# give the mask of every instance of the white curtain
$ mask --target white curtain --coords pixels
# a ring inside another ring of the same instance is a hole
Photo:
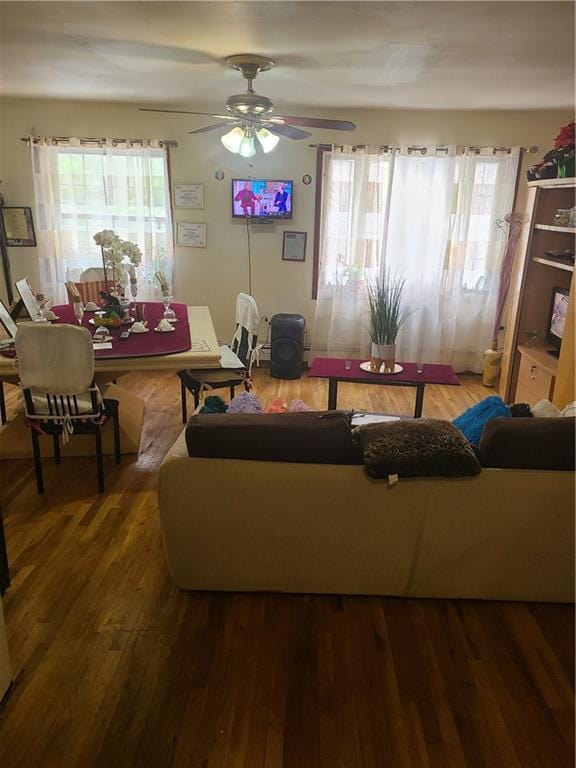
[[[352,147],[345,147],[337,154],[324,154],[323,215],[320,274],[313,340],[323,339],[322,352],[338,356],[352,356],[369,343],[366,313],[366,282],[378,276],[381,266],[386,224],[389,208],[388,201],[390,188],[392,157],[389,153],[370,147],[361,152],[352,152]]]
[[[50,138],[31,141],[34,186],[38,228],[39,261],[41,289],[57,303],[66,301],[65,280],[78,280],[83,269],[102,266],[101,250],[93,241],[93,234],[104,229],[113,229],[122,239],[135,242],[143,253],[142,263],[137,269],[139,299],[155,296],[154,271],[163,270],[171,283],[174,261],[168,172],[166,151],[157,141],[120,143],[116,140],[101,141],[96,145],[76,138],[56,145]]]
[[[481,371],[483,352],[490,344],[497,297],[499,272],[505,244],[505,234],[495,223],[512,209],[519,154],[517,148],[507,152],[491,149],[472,149],[461,154],[453,147],[414,149],[403,147],[387,159],[385,183],[383,177],[377,212],[370,207],[370,183],[353,169],[377,162],[380,155],[332,152],[326,156],[320,274],[314,338],[315,353],[369,356],[369,340],[365,330],[367,323],[365,284],[387,268],[405,279],[404,304],[413,311],[397,338],[397,359],[451,364],[457,371]],[[366,230],[349,228],[350,240],[344,252],[356,271],[355,302],[352,314],[343,303],[332,281],[333,261],[330,233],[343,227],[342,220],[373,221],[379,232],[371,232],[372,242],[379,242],[378,259],[367,267],[355,254],[364,247]],[[334,187],[342,165],[357,182],[351,189],[351,199],[344,214],[337,208]]]

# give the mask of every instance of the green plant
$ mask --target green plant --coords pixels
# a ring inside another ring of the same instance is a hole
[[[384,270],[381,278],[367,285],[367,290],[370,318],[370,326],[369,331],[372,342],[378,345],[391,345],[395,343],[398,332],[412,311],[402,310],[402,296],[405,285],[405,279],[400,277],[396,274],[392,275],[389,270]]]

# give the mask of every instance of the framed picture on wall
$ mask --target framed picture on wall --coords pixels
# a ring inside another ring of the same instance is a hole
[[[305,260],[307,236],[307,232],[284,231],[283,236],[282,260],[297,262],[304,262]]]
[[[173,183],[173,203],[174,207],[200,209],[204,209],[204,187],[203,183]]]
[[[177,222],[176,227],[176,243],[178,246],[191,247],[206,247],[206,224],[202,223],[182,222]]]
[[[0,208],[0,218],[4,240],[6,245],[10,247],[35,247],[37,246],[33,222],[32,211],[30,207],[4,206]]]

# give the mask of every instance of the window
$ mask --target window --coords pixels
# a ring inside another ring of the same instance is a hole
[[[387,156],[374,155],[358,156],[354,158],[334,156],[325,153],[324,216],[324,239],[321,258],[322,262],[323,287],[331,285],[341,288],[351,288],[357,285],[359,279],[378,272],[383,242],[389,183],[390,161]]]
[[[418,171],[418,157],[414,157],[411,171],[395,174],[395,164],[390,155],[341,155],[324,151],[323,156],[323,207],[318,252],[318,284],[313,287],[315,298],[318,288],[334,286],[343,287],[373,278],[379,273],[385,245],[388,219],[411,209],[421,211],[430,210],[428,179]],[[496,247],[503,237],[496,225],[497,218],[503,214],[516,175],[510,176],[508,157],[462,155],[436,158],[437,163],[445,163],[453,168],[453,191],[449,193],[453,212],[448,227],[444,268],[468,292],[492,291],[498,279],[500,248]],[[403,163],[410,162],[410,158],[402,158]]]
[[[122,238],[136,243],[142,251],[143,259],[137,270],[139,286],[145,291],[152,288],[154,272],[160,270],[170,277],[173,263],[172,231],[166,151],[161,147],[73,146],[53,146],[41,144],[33,147],[35,189],[39,226],[45,233],[41,245],[41,280],[44,291],[63,299],[63,285],[66,280],[78,280],[85,268],[102,266],[101,253],[93,238],[94,234],[104,229],[112,229]]]

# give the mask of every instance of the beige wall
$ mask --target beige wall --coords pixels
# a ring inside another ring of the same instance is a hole
[[[294,142],[283,139],[276,150],[268,156],[256,156],[252,170],[244,160],[224,150],[215,134],[189,136],[186,131],[204,125],[204,118],[141,113],[133,105],[24,99],[0,101],[0,180],[9,205],[34,205],[29,150],[19,139],[30,134],[170,138],[178,140],[179,147],[172,151],[172,181],[205,183],[205,209],[201,211],[175,209],[175,220],[207,222],[207,249],[176,248],[176,297],[184,302],[210,305],[219,337],[226,340],[231,334],[234,298],[238,291],[248,289],[246,225],[231,218],[230,178],[246,176],[295,179],[294,217],[291,223],[255,227],[251,230],[253,291],[263,316],[285,311],[303,313],[311,330],[315,307],[311,298],[315,184],[307,187],[300,182],[306,172],[315,177],[315,151],[307,146],[311,142],[342,141],[343,134],[315,131],[311,141]],[[550,147],[559,126],[573,118],[568,112],[402,111],[338,111],[337,116],[353,120],[358,127],[355,133],[343,136],[357,143],[439,143],[540,146],[541,153],[524,158],[525,168]],[[305,264],[281,261],[283,229],[308,231],[308,245]],[[10,249],[13,279],[27,275],[37,284],[36,249]],[[218,183],[213,174],[218,169],[225,171],[226,179]],[[523,182],[518,205],[523,208]]]

